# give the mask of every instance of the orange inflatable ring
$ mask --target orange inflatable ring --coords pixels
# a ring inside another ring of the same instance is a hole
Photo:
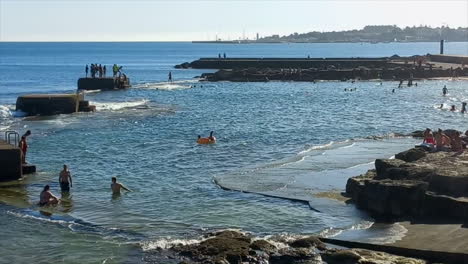
[[[213,139],[207,138],[199,138],[197,141],[198,144],[212,144],[216,143],[216,138],[213,137]]]

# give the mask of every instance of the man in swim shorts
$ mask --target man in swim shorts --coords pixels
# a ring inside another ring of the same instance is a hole
[[[59,199],[50,192],[50,186],[48,185],[46,185],[40,195],[40,199],[39,206],[43,206],[47,205],[56,204],[59,202]]]
[[[122,184],[117,182],[117,181],[116,177],[112,177],[112,181],[111,188],[113,193],[116,194],[120,194],[120,190],[122,189],[130,192],[131,190],[127,188]]]
[[[70,187],[72,187],[72,179],[70,171],[68,169],[67,165],[64,165],[62,170],[59,175],[59,182],[61,189],[62,192],[68,192],[70,191]]]

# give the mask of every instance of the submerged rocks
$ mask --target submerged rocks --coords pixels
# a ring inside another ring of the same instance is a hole
[[[463,221],[468,221],[468,165],[468,154],[454,155],[454,153],[446,152],[429,153],[419,148],[415,148],[397,154],[395,159],[378,159],[375,163],[375,170],[371,170],[366,174],[351,178],[347,182],[346,191],[358,208],[366,210],[375,216],[381,218],[437,216],[435,217],[457,219]]]

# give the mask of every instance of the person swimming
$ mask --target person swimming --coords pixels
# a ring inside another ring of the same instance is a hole
[[[50,186],[48,185],[46,185],[40,195],[40,197],[39,206],[43,206],[55,204],[58,204],[59,200],[59,199],[50,192]]]
[[[209,137],[205,138],[202,138],[199,134],[198,136],[197,143],[200,144],[212,144],[216,143],[216,139],[213,135],[213,133],[215,132],[211,131]]]
[[[131,190],[127,188],[122,184],[117,182],[117,181],[116,177],[112,177],[112,180],[111,187],[113,194],[120,194],[121,189],[131,192]]]
[[[456,108],[455,105],[452,105],[450,111],[454,112],[455,110],[456,112]]]

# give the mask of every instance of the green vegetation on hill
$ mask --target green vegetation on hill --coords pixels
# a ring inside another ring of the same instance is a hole
[[[396,41],[401,42],[430,42],[439,41],[443,39],[447,41],[468,42],[468,28],[460,28],[441,27],[433,28],[425,26],[398,28],[400,27],[389,25],[378,25],[374,26],[367,26],[360,30],[339,31],[325,32],[319,32],[315,31],[307,33],[294,33],[286,36],[273,35],[258,39],[258,42],[343,42],[392,42]]]

